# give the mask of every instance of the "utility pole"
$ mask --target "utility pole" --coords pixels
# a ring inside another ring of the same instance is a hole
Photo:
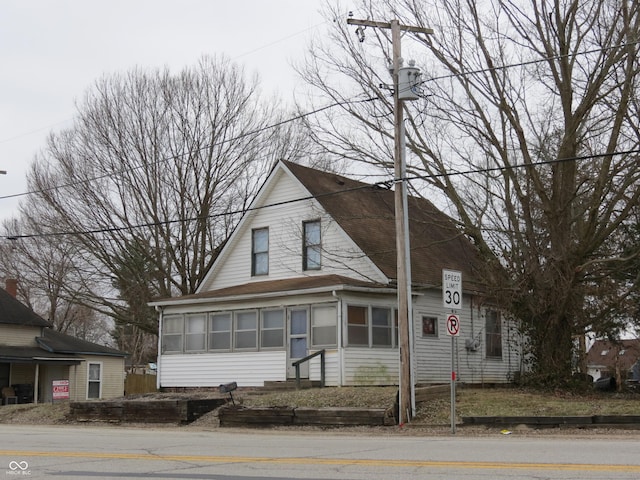
[[[415,69],[407,74],[414,75],[414,82],[404,75],[401,82],[402,59],[401,54],[401,31],[428,34],[434,33],[431,29],[402,25],[395,19],[387,23],[349,18],[347,24],[386,29],[390,29],[392,40],[394,103],[394,163],[395,187],[394,191],[397,267],[398,329],[400,357],[399,396],[399,424],[409,421],[415,414],[415,384],[413,372],[413,324],[408,210],[407,201],[406,166],[404,151],[405,139],[403,116],[403,100],[418,98],[410,95],[410,88],[420,74]]]

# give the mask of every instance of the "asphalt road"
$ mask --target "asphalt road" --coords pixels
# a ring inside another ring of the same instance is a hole
[[[85,479],[215,479],[219,480],[304,479],[378,480],[399,479],[581,479],[640,479],[640,434],[631,431],[604,438],[595,435],[576,438],[564,436],[548,436],[492,435],[471,437],[462,435],[430,437],[374,434],[346,434],[339,432],[228,431],[223,429],[205,431],[186,428],[135,428],[76,426],[26,426],[0,425],[0,479],[34,478]]]

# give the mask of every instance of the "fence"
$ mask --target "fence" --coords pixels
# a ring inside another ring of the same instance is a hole
[[[125,395],[140,394],[155,392],[157,392],[156,382],[157,378],[157,375],[139,374],[127,374],[125,381]]]

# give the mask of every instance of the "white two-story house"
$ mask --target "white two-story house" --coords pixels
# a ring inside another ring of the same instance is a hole
[[[235,381],[240,386],[261,386],[267,381],[284,381],[295,377],[294,362],[324,349],[326,385],[398,385],[399,365],[397,326],[396,258],[393,190],[283,161],[277,164],[226,244],[195,294],[153,301],[160,317],[158,386],[164,388],[216,386]],[[445,325],[449,311],[443,306],[442,269],[462,272],[463,307],[457,313],[462,325],[454,347],[459,381],[471,383],[505,383],[522,368],[517,332],[482,295],[481,260],[475,248],[456,227],[454,221],[425,199],[409,198],[412,287],[412,349],[416,384],[446,383],[451,377],[452,342]],[[319,381],[321,375],[321,357],[317,356],[299,366],[301,377]]]

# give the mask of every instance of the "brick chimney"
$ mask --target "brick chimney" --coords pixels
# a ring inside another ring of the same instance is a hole
[[[18,280],[14,278],[7,278],[5,281],[5,289],[9,294],[15,298],[17,298],[17,294]]]

